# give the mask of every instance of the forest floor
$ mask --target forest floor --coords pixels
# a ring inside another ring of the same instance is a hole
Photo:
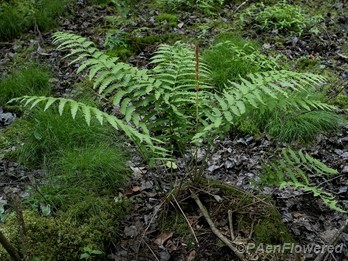
[[[313,244],[343,246],[341,250],[326,254],[325,260],[348,260],[348,231],[339,231],[346,223],[347,215],[330,209],[310,193],[272,187],[257,188],[254,183],[262,169],[261,161],[280,155],[283,148],[289,147],[289,143],[277,141],[267,135],[236,134],[231,133],[222,139],[217,138],[203,174],[211,181],[204,185],[191,185],[170,200],[169,192],[173,185],[170,175],[164,171],[149,168],[139,155],[129,159],[128,164],[133,172],[129,181],[119,192],[133,201],[132,211],[123,219],[119,233],[119,238],[109,250],[111,260],[238,260],[235,254],[217,239],[190,194],[193,189],[201,198],[217,228],[227,237],[231,237],[228,211],[233,209],[234,243],[244,249],[257,243],[263,247],[251,249],[247,260],[318,260],[319,254],[312,251],[308,253],[279,253],[275,251],[266,252],[266,245],[293,244],[303,247]],[[177,38],[193,44],[199,39],[202,48],[210,45],[215,36],[222,32],[229,32],[236,30],[233,23],[240,13],[256,1],[247,1],[236,4],[228,4],[211,16],[195,10],[177,11],[178,23],[174,26],[167,26],[167,22],[156,22],[156,16],[163,11],[151,5],[142,4],[118,14],[117,8],[112,5],[88,5],[82,0],[75,3],[70,12],[59,19],[59,26],[53,31],[44,33],[37,31],[32,31],[16,40],[0,43],[0,75],[6,75],[11,68],[15,68],[19,60],[37,60],[49,66],[53,74],[50,81],[56,97],[72,97],[74,84],[84,80],[75,74],[76,67],[70,65],[52,45],[52,32],[61,31],[79,34],[95,42],[100,49],[109,49],[104,45],[105,34],[110,28],[119,26],[122,21],[127,24],[116,33],[137,42],[126,50],[120,48],[116,50],[125,61],[140,68],[147,68],[151,57],[160,43],[172,43]],[[288,34],[284,35],[276,31],[260,34],[250,27],[240,32],[243,37],[259,41],[264,52],[283,55],[296,70],[325,74],[333,81],[328,94],[345,93],[348,79],[348,52],[342,49],[348,38],[348,4],[345,0],[328,1],[328,3],[313,1],[290,1],[305,6],[307,11],[322,15],[323,19],[317,27],[318,32],[299,35]],[[338,170],[339,174],[333,177],[319,177],[314,182],[333,194],[343,209],[348,209],[348,128],[343,128],[337,133],[319,136],[311,144],[291,143],[293,147],[301,149],[330,167]],[[0,202],[6,207],[8,199],[5,195],[14,190],[19,190],[22,197],[27,197],[28,193],[25,188],[43,173],[41,169],[27,170],[16,161],[6,156],[19,145],[12,145],[0,149]],[[18,112],[6,111],[6,107],[0,107],[0,131],[3,131],[20,117]],[[271,212],[270,203],[276,206],[276,213]],[[305,61],[303,66],[293,61],[300,59]],[[173,172],[178,179],[186,174]],[[231,185],[228,190],[220,184]],[[107,20],[114,15],[115,20]],[[283,224],[288,231],[284,232]],[[345,113],[343,108],[339,113]]]

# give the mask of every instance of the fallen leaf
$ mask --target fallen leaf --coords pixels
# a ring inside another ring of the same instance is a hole
[[[169,239],[173,236],[173,232],[164,232],[162,233],[158,236],[154,242],[156,245],[161,246]]]
[[[187,258],[187,261],[191,261],[195,260],[196,255],[196,251],[194,250],[192,250],[189,254]]]

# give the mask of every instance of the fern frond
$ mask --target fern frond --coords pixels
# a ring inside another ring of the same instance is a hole
[[[286,71],[269,71],[247,75],[249,79],[241,79],[241,83],[229,83],[230,85],[226,87],[223,93],[215,95],[217,102],[219,106],[227,117],[226,120],[232,122],[230,115],[236,116],[240,116],[244,114],[249,106],[257,108],[262,104],[265,106],[271,106],[278,100],[286,101],[287,105],[309,109],[313,108],[328,109],[333,109],[333,107],[324,103],[304,98],[300,99],[287,99],[295,93],[302,91],[307,84],[321,84],[326,79],[319,75],[304,73],[297,73]],[[266,98],[270,103],[265,103]],[[231,113],[226,113],[228,111]]]
[[[157,143],[161,143],[161,141],[157,139],[150,137],[148,133],[142,133],[130,126],[125,124],[123,121],[112,115],[110,115],[94,107],[86,105],[86,104],[69,99],[63,98],[44,97],[32,96],[25,96],[13,99],[8,102],[17,102],[26,106],[30,106],[30,108],[37,106],[41,103],[45,103],[44,108],[45,111],[55,104],[58,104],[58,111],[61,116],[64,112],[69,110],[72,117],[75,119],[77,113],[82,113],[88,126],[90,124],[92,117],[96,118],[101,125],[105,121],[109,123],[109,124],[117,130],[121,130],[138,145],[144,143],[154,153],[160,154],[163,156],[164,149],[159,147],[154,144]]]
[[[337,206],[337,202],[332,194],[323,190],[323,189],[311,184],[309,177],[309,173],[317,176],[324,175],[328,176],[338,174],[337,170],[330,168],[320,161],[301,151],[296,152],[288,148],[282,150],[282,158],[269,164],[263,163],[264,172],[261,176],[262,183],[266,185],[278,185],[280,188],[289,187],[302,190],[306,192],[311,192],[315,197],[319,197],[326,204],[333,209],[340,212],[347,212]]]

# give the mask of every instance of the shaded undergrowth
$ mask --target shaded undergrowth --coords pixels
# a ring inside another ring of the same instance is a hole
[[[68,4],[72,0],[36,0],[32,1],[20,0],[13,0],[0,3],[0,41],[8,41],[13,39],[30,30],[34,30],[47,31],[57,25],[56,18],[64,13]]]

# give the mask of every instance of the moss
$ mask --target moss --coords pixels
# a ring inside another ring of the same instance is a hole
[[[167,13],[161,13],[156,16],[155,19],[156,22],[169,28],[172,27],[176,27],[178,24],[178,16],[176,15],[171,14]]]
[[[287,243],[291,243],[295,242],[287,227],[282,223],[279,213],[275,211],[270,210],[268,217],[261,220],[254,228],[255,241],[256,245],[261,244],[269,244],[274,245]]]
[[[341,48],[340,48],[343,54],[347,56],[348,54],[348,43],[343,43],[345,44],[342,44]]]
[[[119,57],[121,61],[127,61],[128,58],[135,54],[135,52],[131,46],[118,46],[116,47],[115,47],[111,50],[109,50],[106,52],[107,54],[108,55],[116,57]]]
[[[0,94],[1,92],[0,101],[0,105],[3,105],[11,99],[15,97],[26,95],[31,95],[40,96],[49,95],[51,89],[49,84],[50,74],[42,65],[34,63],[25,66],[13,72],[9,75],[1,79],[0,84]]]
[[[105,242],[116,239],[119,221],[124,217],[129,205],[126,201],[119,203],[115,203],[115,201],[105,198],[91,198],[87,201],[82,201],[81,204],[71,207],[71,211],[60,217],[46,217],[40,216],[31,211],[23,211],[24,219],[27,232],[29,249],[28,252],[32,258],[41,258],[41,260],[78,260],[83,251],[82,249],[87,246],[93,249],[97,249],[106,252],[105,246]],[[0,226],[6,237],[19,249],[19,243],[17,221],[13,214],[5,223]],[[7,253],[1,247],[0,253],[4,260],[9,260]],[[95,260],[105,260],[106,255],[100,255]],[[80,216],[84,218],[76,222],[75,216]]]
[[[253,136],[259,136],[262,134],[260,130],[253,120],[251,119],[246,119],[242,118],[244,119],[237,119],[235,125],[233,126],[233,130],[237,131],[239,133],[245,134],[249,134]]]
[[[256,244],[264,243],[262,244],[279,244],[287,242],[294,242],[294,241],[286,226],[282,222],[280,215],[270,199],[265,195],[253,195],[236,187],[227,185],[215,180],[207,180],[206,182],[209,187],[218,188],[223,192],[226,197],[230,197],[234,199],[236,205],[230,207],[235,210],[236,217],[235,217],[237,229],[239,231],[249,228],[252,221],[250,215],[238,214],[238,209],[243,209],[244,206],[255,204],[255,198],[259,198],[260,202],[267,202],[263,206],[259,206],[257,219],[258,221],[254,228],[254,233]]]
[[[173,33],[163,33],[165,34],[158,35],[154,34],[146,36],[140,37],[136,37],[133,39],[135,46],[139,46],[138,47],[150,45],[155,43],[174,42],[179,39],[181,38],[181,36]]]
[[[347,109],[348,107],[348,95],[346,94],[338,94],[335,98],[333,102],[334,102],[334,104],[344,109]]]
[[[307,57],[300,57],[300,58],[296,60],[295,67],[296,67],[298,71],[302,71],[306,72],[310,71],[314,73],[317,72],[319,72],[320,68],[320,63],[318,59]]]

